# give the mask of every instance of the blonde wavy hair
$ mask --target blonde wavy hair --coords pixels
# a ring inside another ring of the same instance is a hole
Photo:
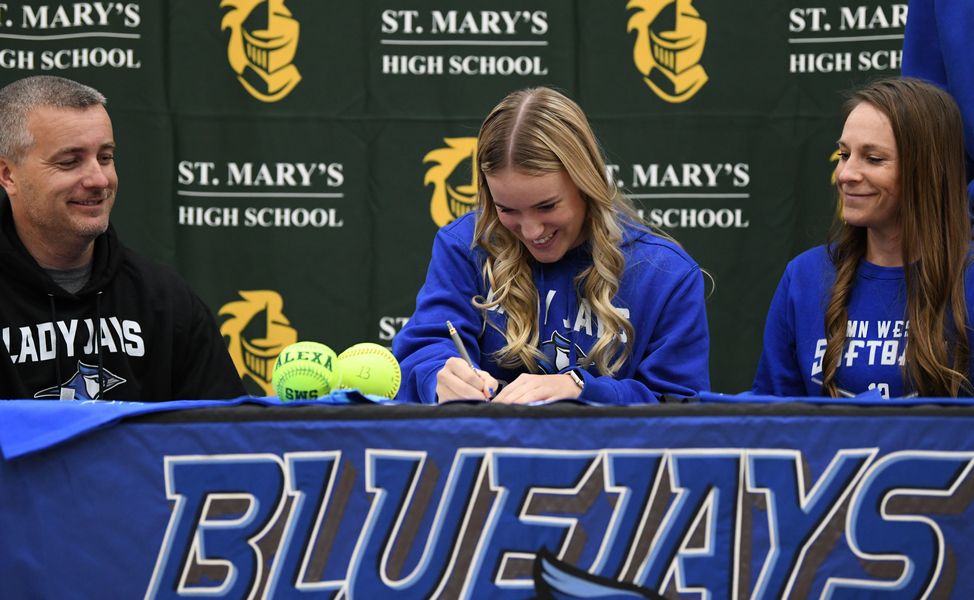
[[[643,224],[627,200],[606,178],[605,160],[584,112],[576,103],[555,90],[540,87],[513,92],[506,97],[488,114],[480,130],[477,149],[478,179],[478,215],[475,228],[474,244],[487,252],[482,274],[490,292],[489,298],[474,298],[472,303],[483,311],[501,307],[507,316],[505,336],[507,343],[495,353],[495,359],[506,368],[526,367],[531,372],[539,371],[538,362],[543,356],[539,350],[539,294],[533,280],[528,251],[518,239],[500,223],[485,176],[511,168],[530,176],[565,171],[579,189],[587,207],[582,234],[590,243],[593,263],[575,277],[576,292],[588,300],[597,319],[603,326],[601,335],[585,359],[586,366],[593,363],[602,374],[613,375],[623,365],[632,349],[621,342],[619,333],[624,332],[629,341],[635,336],[632,324],[613,307],[612,301],[619,289],[626,258],[620,249],[626,223]]]
[[[910,323],[904,368],[905,385],[922,396],[953,396],[972,392],[967,365],[970,357],[964,283],[971,239],[971,222],[969,214],[964,161],[963,127],[959,110],[950,95],[937,88],[913,78],[879,80],[854,93],[845,106],[845,116],[862,103],[867,103],[889,118],[898,154],[902,251],[907,294],[907,316]],[[823,360],[823,389],[834,398],[839,392],[835,379],[845,342],[848,304],[854,285],[858,263],[866,254],[867,230],[844,223],[841,217],[841,189],[840,202],[829,243],[829,254],[837,273],[825,315],[827,345]]]

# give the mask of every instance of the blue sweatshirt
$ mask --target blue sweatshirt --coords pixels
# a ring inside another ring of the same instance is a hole
[[[825,350],[824,315],[836,273],[824,245],[803,253],[790,262],[779,284],[768,312],[764,336],[764,348],[753,386],[753,393],[783,396],[822,396],[822,361]],[[903,269],[899,267],[881,267],[862,260],[859,265],[848,307],[847,337],[837,373],[837,385],[849,395],[857,395],[875,389],[885,398],[897,398],[913,392],[904,388],[903,367],[909,332],[909,323],[906,316],[906,289]],[[974,303],[974,268],[968,264],[965,283],[969,325]],[[969,328],[968,337],[974,342],[974,333]]]
[[[904,38],[902,74],[931,82],[946,90],[954,97],[962,114],[967,155],[968,190],[970,199],[974,202],[974,65],[974,4],[969,0],[911,0]]]
[[[709,388],[708,361],[709,341],[704,302],[703,277],[696,263],[674,243],[632,226],[628,227],[621,248],[627,260],[614,306],[628,316],[635,332],[631,355],[614,377],[600,376],[593,364],[586,371],[579,365],[598,338],[599,324],[585,299],[577,297],[573,278],[592,262],[588,243],[569,251],[558,263],[532,263],[535,284],[539,292],[540,350],[547,357],[540,366],[545,373],[562,373],[578,366],[586,383],[580,399],[593,403],[622,404],[657,402],[663,394],[688,397]],[[459,356],[446,328],[447,319],[455,325],[475,365],[500,380],[512,381],[527,369],[509,370],[498,366],[492,354],[503,346],[506,317],[501,310],[489,310],[486,323],[482,311],[473,306],[471,298],[488,296],[481,272],[486,256],[481,248],[471,248],[476,212],[472,212],[442,228],[436,235],[427,278],[418,295],[415,313],[393,340],[393,352],[401,363],[403,378],[399,399],[436,403],[436,375],[449,357]]]

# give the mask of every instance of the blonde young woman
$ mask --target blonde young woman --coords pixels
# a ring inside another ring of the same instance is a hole
[[[971,222],[968,214],[961,118],[953,99],[942,90],[914,79],[894,79],[872,83],[855,93],[846,106],[846,119],[838,143],[840,159],[835,171],[840,207],[830,244],[805,252],[789,264],[771,304],[766,325],[763,354],[752,390],[757,393],[792,396],[854,396],[867,392],[889,398],[915,395],[933,397],[971,395],[970,309],[974,302],[974,271],[970,262]]]
[[[459,399],[492,399],[506,404],[577,398],[592,403],[621,404],[657,402],[665,396],[689,397],[709,388],[707,361],[709,344],[704,304],[704,284],[700,269],[678,245],[643,225],[621,194],[606,181],[604,159],[584,113],[572,100],[551,89],[537,88],[511,93],[488,114],[478,137],[479,209],[442,228],[436,236],[426,282],[419,293],[414,315],[394,340],[393,349],[404,370],[400,398],[430,403]],[[447,320],[455,326],[472,363],[465,361],[447,332]]]

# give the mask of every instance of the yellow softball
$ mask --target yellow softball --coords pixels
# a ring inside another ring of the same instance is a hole
[[[383,396],[390,399],[395,397],[401,382],[401,370],[398,362],[389,350],[378,344],[365,342],[353,345],[338,355],[338,370],[341,376],[341,387],[350,389],[355,388],[365,394]]]
[[[272,384],[279,398],[284,401],[319,398],[327,395],[340,384],[340,375],[337,370],[337,358],[333,350],[324,344],[315,342],[303,341],[287,346],[279,355],[275,363],[272,378]]]

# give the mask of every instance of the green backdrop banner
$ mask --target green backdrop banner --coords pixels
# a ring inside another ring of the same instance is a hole
[[[63,75],[92,85],[107,94],[119,147],[120,194],[113,219],[128,245],[177,267],[218,315],[228,347],[250,392],[270,395],[269,364],[284,345],[300,339],[321,341],[339,351],[359,341],[388,343],[411,314],[436,229],[470,209],[476,189],[472,160],[479,121],[510,90],[536,85],[556,86],[578,100],[589,115],[608,157],[610,176],[629,193],[648,220],[672,233],[715,279],[708,303],[712,339],[711,366],[714,390],[734,392],[748,388],[760,353],[765,310],[787,259],[824,239],[835,203],[830,178],[844,92],[869,79],[899,74],[906,2],[663,0],[362,0],[147,0],[124,2],[46,2],[0,1],[0,85],[32,73]]]

